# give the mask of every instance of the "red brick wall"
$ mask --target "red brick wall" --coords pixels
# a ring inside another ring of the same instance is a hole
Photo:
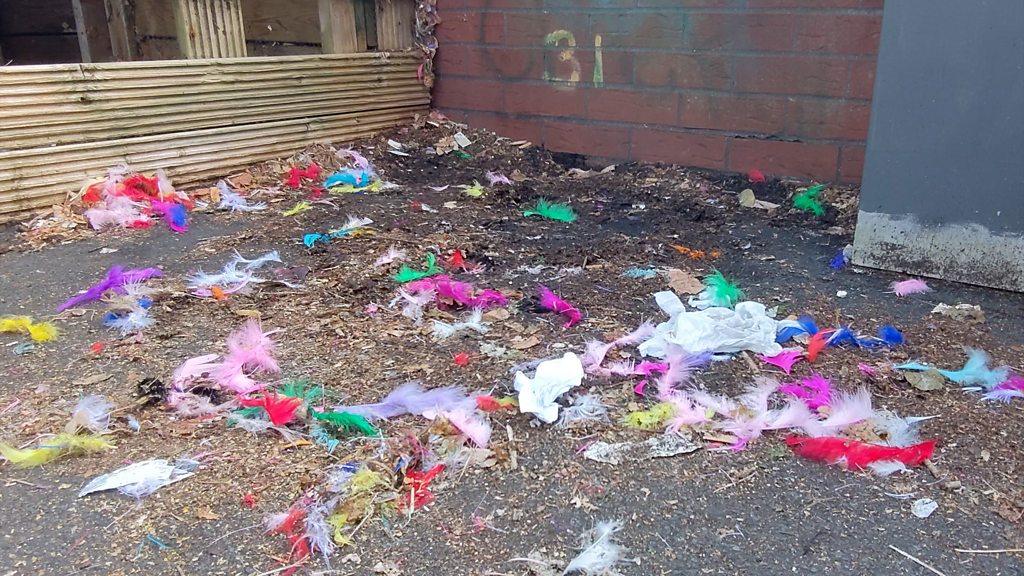
[[[656,161],[742,172],[755,168],[769,174],[848,183],[860,182],[883,0],[438,0],[439,16],[435,105],[453,118],[544,145],[550,149],[616,159]]]

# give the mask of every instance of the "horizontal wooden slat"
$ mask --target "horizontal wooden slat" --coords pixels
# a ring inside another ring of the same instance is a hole
[[[135,62],[0,68],[0,220],[10,220],[23,211],[51,205],[79,188],[82,181],[102,175],[112,166],[123,163],[141,172],[164,168],[176,183],[187,183],[236,170],[251,163],[287,155],[311,143],[355,139],[410,120],[429,107],[429,94],[416,78],[418,60],[410,55],[371,54],[329,55]]]

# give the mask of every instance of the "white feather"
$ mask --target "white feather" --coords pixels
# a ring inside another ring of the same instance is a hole
[[[373,219],[357,217],[349,215],[345,225],[340,229],[343,231],[349,232],[356,229],[367,226],[373,223]]]
[[[559,428],[570,428],[579,422],[596,421],[608,421],[608,410],[606,405],[602,401],[600,397],[594,394],[586,394],[577,397],[573,400],[572,404],[562,410],[558,421],[556,425]]]
[[[859,422],[870,419],[875,415],[871,405],[871,397],[866,388],[862,387],[853,393],[840,392],[832,402],[830,415],[820,422],[821,429],[816,436],[836,433],[846,427]]]
[[[482,309],[473,309],[470,315],[464,321],[451,324],[436,320],[433,323],[433,336],[438,340],[444,340],[462,331],[474,331],[481,334],[489,332],[489,328],[482,324]]]
[[[891,460],[884,460],[871,463],[868,464],[868,468],[874,473],[879,476],[886,477],[896,473],[909,471],[906,465],[899,461]]]
[[[220,200],[218,208],[222,210],[239,211],[248,212],[264,210],[268,206],[263,202],[259,202],[250,204],[247,199],[242,196],[231,189],[223,179],[217,183],[220,194]]]
[[[70,433],[74,433],[81,429],[86,429],[94,433],[102,433],[107,431],[113,405],[103,395],[91,395],[80,398],[76,405],[66,429]]]
[[[572,573],[581,573],[587,575],[599,575],[608,573],[621,558],[626,549],[614,541],[614,536],[621,528],[623,524],[619,521],[604,521],[599,523],[581,538],[584,543],[583,551],[570,562],[563,573],[563,576]]]
[[[389,308],[395,307],[400,301],[404,302],[402,311],[402,315],[414,321],[417,326],[421,324],[425,306],[435,299],[436,293],[434,290],[429,290],[415,294],[412,294],[400,288],[397,294],[389,304]]]
[[[372,266],[375,268],[390,264],[397,261],[401,261],[406,259],[407,255],[405,251],[400,249],[393,245],[391,245],[385,253],[376,259]]]
[[[155,319],[149,315],[149,310],[140,308],[129,312],[111,319],[105,323],[107,327],[118,330],[122,336],[141,331],[151,326],[155,323]]]

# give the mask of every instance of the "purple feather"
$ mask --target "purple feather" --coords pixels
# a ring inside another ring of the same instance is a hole
[[[99,300],[106,291],[111,290],[118,293],[123,293],[123,286],[128,283],[134,283],[144,281],[151,278],[162,276],[162,272],[156,268],[133,269],[126,271],[119,265],[110,267],[105,279],[90,287],[83,293],[72,297],[57,308],[58,313],[82,303]]]
[[[379,403],[354,406],[338,406],[334,410],[352,413],[371,419],[388,419],[406,414],[415,414],[430,418],[439,413],[468,407],[472,409],[475,405],[474,399],[466,395],[461,388],[453,386],[425,390],[419,382],[415,381],[401,385],[391,392]]]

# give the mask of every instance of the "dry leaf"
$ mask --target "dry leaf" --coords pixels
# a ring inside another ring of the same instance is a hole
[[[669,268],[667,272],[669,287],[677,293],[694,295],[700,293],[704,288],[700,279],[685,271],[675,268]]]
[[[239,316],[251,318],[261,319],[261,312],[257,310],[253,309],[237,309],[232,312]]]
[[[230,184],[232,188],[247,188],[253,184],[253,177],[251,173],[247,172],[243,172],[243,173],[232,175],[227,178],[228,183]]]
[[[524,339],[520,338],[514,339],[510,345],[513,349],[520,350],[525,350],[531,348],[540,344],[541,342],[540,338],[534,335]]]
[[[201,508],[196,511],[196,517],[200,519],[207,520],[216,520],[220,519],[220,516],[212,511],[210,508]]]
[[[915,388],[922,391],[930,391],[939,390],[945,387],[945,378],[938,370],[933,369],[917,372],[904,372],[904,378]]]
[[[506,320],[510,317],[510,312],[505,308],[495,308],[483,314],[482,319],[489,322],[503,321]]]

